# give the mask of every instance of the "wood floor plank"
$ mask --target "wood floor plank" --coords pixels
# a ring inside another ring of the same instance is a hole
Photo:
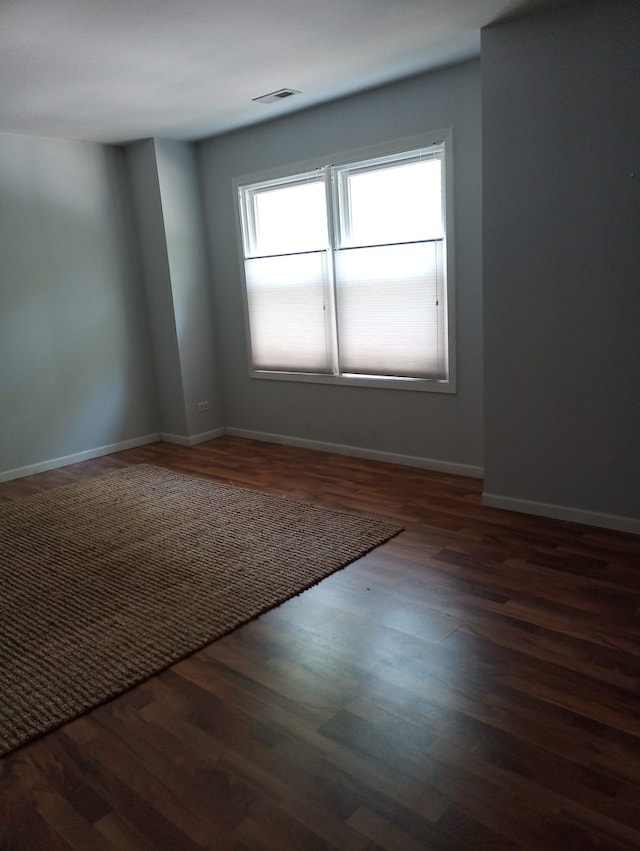
[[[0,484],[0,501],[17,499],[135,464],[149,463],[211,479],[287,495],[320,505],[398,519],[406,531],[316,586],[97,709],[0,759],[0,851],[194,851],[199,848],[220,851],[479,851],[628,851],[640,849],[640,537],[483,507],[480,480],[225,436],[191,448],[159,443]]]

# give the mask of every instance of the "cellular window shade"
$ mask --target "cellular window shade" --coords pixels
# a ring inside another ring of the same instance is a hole
[[[247,259],[245,264],[252,361],[254,370],[294,372],[331,373],[331,352],[325,316],[325,308],[328,285],[326,251],[316,251],[298,254]]]
[[[447,375],[445,312],[443,285],[442,240],[427,242],[338,250],[335,255],[336,302],[340,362],[343,373],[418,378],[445,379]]]

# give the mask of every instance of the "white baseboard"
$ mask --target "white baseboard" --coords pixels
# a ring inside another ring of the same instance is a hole
[[[570,507],[502,496],[485,492],[482,498],[483,505],[496,508],[524,513],[604,528],[635,534],[640,534],[640,519],[591,511]]]
[[[0,471],[0,482],[7,481],[62,467],[129,449],[156,442],[160,439],[160,435],[155,433],[108,445],[41,462],[7,471]]]
[[[223,436],[227,431],[221,427],[216,429],[190,436],[167,433],[161,432],[159,436],[160,440],[184,446],[193,446],[211,439]]]
[[[222,427],[195,435],[188,436],[165,433],[155,433],[5,471],[0,471],[0,483],[92,459],[163,440],[178,445],[191,446],[226,435],[273,443],[288,445],[430,470],[477,478],[483,478],[483,467],[389,452],[298,437],[231,427]],[[591,511],[577,508],[509,497],[484,492],[482,498],[483,505],[491,507],[635,534],[640,535],[640,519]]]
[[[413,456],[359,447],[271,433],[261,432],[231,427],[225,427],[224,433],[231,436],[242,437],[255,440],[294,446],[315,450],[374,460],[395,464],[477,478],[483,478],[483,467],[468,465],[417,456]]]

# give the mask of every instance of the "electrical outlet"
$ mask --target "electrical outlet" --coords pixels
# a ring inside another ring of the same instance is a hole
[[[198,412],[205,412],[209,410],[209,402],[208,400],[206,401],[201,401],[197,403],[197,408]]]

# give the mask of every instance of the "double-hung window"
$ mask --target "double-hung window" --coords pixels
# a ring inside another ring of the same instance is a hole
[[[451,389],[450,313],[451,290],[447,280],[446,152],[443,140],[426,146],[347,163],[326,165],[291,175],[238,185],[250,358],[252,376],[403,386],[418,389]]]

